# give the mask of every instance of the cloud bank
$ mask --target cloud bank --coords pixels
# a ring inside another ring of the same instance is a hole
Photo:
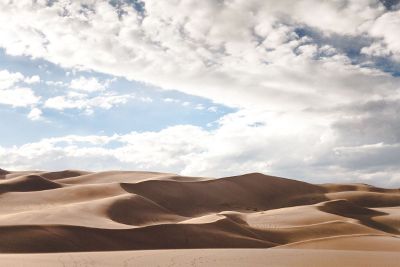
[[[210,99],[215,102],[240,109],[237,113],[224,116],[217,122],[218,128],[212,131],[189,125],[174,126],[159,132],[134,133],[117,137],[118,149],[100,145],[88,147],[79,142],[75,145],[60,147],[57,142],[47,139],[21,147],[3,148],[4,153],[14,154],[15,161],[7,161],[8,166],[29,167],[28,160],[34,158],[28,151],[34,146],[39,151],[48,148],[40,157],[47,160],[32,167],[58,166],[54,152],[61,160],[82,164],[84,157],[89,164],[81,167],[154,169],[201,175],[222,175],[250,171],[263,171],[295,177],[372,179],[377,183],[399,184],[398,176],[399,132],[398,126],[400,51],[400,10],[396,1],[359,0],[319,1],[315,0],[293,1],[228,0],[109,1],[82,0],[78,1],[0,1],[0,46],[10,55],[40,58],[64,67],[80,70],[92,70],[147,83],[165,89],[172,89]],[[93,98],[81,100],[77,92],[47,100],[44,105],[50,108],[80,108],[88,111],[101,100]],[[71,91],[100,92],[106,90],[107,85],[98,81],[79,78],[71,85]],[[124,98],[117,97],[102,103],[112,105],[123,102]]]

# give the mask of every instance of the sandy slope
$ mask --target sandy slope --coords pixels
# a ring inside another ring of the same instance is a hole
[[[72,170],[56,172],[10,172],[0,169],[0,253],[90,252],[92,256],[99,259],[99,266],[114,257],[131,257],[129,253],[149,262],[154,260],[147,252],[105,252],[131,250],[217,248],[275,248],[264,250],[237,250],[232,261],[237,263],[251,255],[261,260],[268,254],[272,258],[279,254],[285,255],[300,253],[305,261],[318,249],[319,261],[326,257],[342,257],[354,262],[350,255],[375,255],[377,259],[400,251],[400,191],[396,189],[383,189],[361,184],[332,184],[318,185],[255,173],[218,179],[185,177],[168,174],[149,172],[122,172],[114,171],[95,173]],[[21,259],[32,260],[38,266],[53,266],[59,257],[83,258],[85,254],[62,254],[22,255]],[[221,266],[231,266],[226,261],[231,250],[208,250],[203,256],[211,261],[221,261]],[[182,253],[183,262],[201,251],[183,252],[162,252],[167,261],[175,257],[175,253]],[[1,254],[0,263],[18,260],[13,255]]]
[[[301,249],[202,249],[200,250],[184,249],[178,250],[156,250],[101,252],[71,253],[31,254],[4,254],[0,255],[0,260],[1,266],[36,267],[76,267],[80,266],[95,267],[108,267],[117,266],[126,267],[130,266],[135,267],[158,267],[162,266],[179,267],[197,266],[206,267],[212,266],[227,267],[259,266],[288,267],[335,267],[342,266],[349,267],[353,266],[390,267],[398,267],[400,260],[400,253],[396,252],[373,251],[325,250]]]

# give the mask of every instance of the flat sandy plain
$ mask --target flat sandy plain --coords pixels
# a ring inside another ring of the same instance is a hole
[[[185,177],[172,174],[148,172],[87,172],[70,170],[57,172],[10,172],[0,169],[0,266],[400,266],[400,190],[379,188],[363,184],[313,184],[255,173],[238,176],[219,178]]]

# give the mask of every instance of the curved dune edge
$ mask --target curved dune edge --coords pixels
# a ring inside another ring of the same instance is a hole
[[[362,184],[330,184],[316,185],[294,180],[255,173],[217,179],[198,177],[188,177],[165,173],[149,172],[128,172],[112,171],[95,173],[76,170],[67,170],[55,172],[12,172],[1,170],[0,189],[0,253],[44,253],[168,249],[219,248],[267,248],[384,251],[400,251],[400,189],[385,189]]]
[[[387,251],[400,252],[400,237],[396,236],[378,235],[344,235],[342,236],[335,236],[302,241],[280,246],[276,248],[313,249],[341,250],[371,251]]]

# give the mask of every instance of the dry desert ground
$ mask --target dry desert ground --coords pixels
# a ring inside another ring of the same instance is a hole
[[[400,190],[379,188],[363,184],[313,184],[255,173],[231,177],[217,178],[185,177],[167,173],[115,171],[103,172],[88,172],[71,170],[56,172],[11,172],[0,169],[0,266],[329,266],[400,266]]]

